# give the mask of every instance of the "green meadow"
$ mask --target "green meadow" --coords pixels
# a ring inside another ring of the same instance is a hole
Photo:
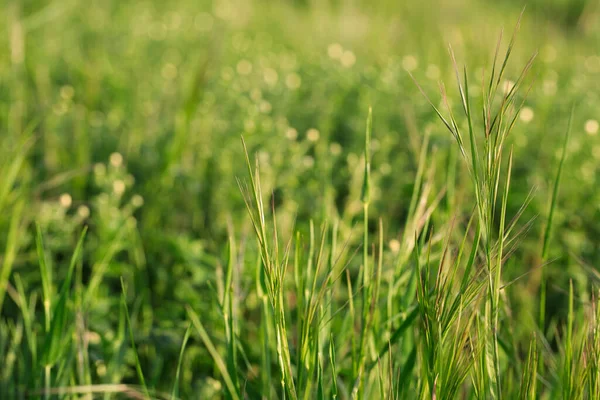
[[[0,3],[0,366],[0,399],[343,399],[600,399],[600,61],[600,2],[593,0],[424,0],[420,1],[364,0],[6,0]]]

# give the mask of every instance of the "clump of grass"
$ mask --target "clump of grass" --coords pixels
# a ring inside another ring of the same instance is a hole
[[[462,79],[451,46],[450,53],[454,67],[462,111],[466,121],[462,124],[456,117],[448,100],[444,86],[440,86],[442,97],[448,116],[444,116],[425,94],[435,112],[454,138],[468,169],[474,191],[477,229],[474,255],[482,255],[488,284],[477,328],[482,351],[474,365],[476,369],[475,390],[480,396],[487,391],[492,398],[502,397],[503,381],[500,348],[500,313],[503,307],[501,293],[504,288],[502,273],[508,245],[515,240],[510,234],[514,232],[519,214],[507,224],[507,210],[513,161],[513,152],[510,148],[506,157],[507,139],[514,126],[529,90],[519,99],[519,90],[524,84],[527,73],[531,68],[536,55],[532,56],[512,85],[506,87],[505,76],[506,70],[520,25],[520,18],[502,60],[499,56],[502,34],[498,41],[492,64],[490,76],[487,81],[482,77],[480,120],[473,110],[467,68],[463,68]],[[466,137],[463,133],[464,126],[468,133]],[[537,371],[529,369],[529,375]]]

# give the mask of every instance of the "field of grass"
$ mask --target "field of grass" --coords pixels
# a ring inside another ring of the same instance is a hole
[[[539,0],[519,1],[456,0],[407,2],[388,0],[102,0],[5,0],[0,7],[0,399],[53,398],[270,399],[600,399],[600,178],[600,4],[594,0]]]

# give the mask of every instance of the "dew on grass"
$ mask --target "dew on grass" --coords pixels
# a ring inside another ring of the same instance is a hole
[[[67,209],[72,205],[72,198],[70,194],[66,193],[60,195],[59,200],[60,205],[64,208]]]
[[[342,147],[339,143],[335,142],[334,142],[330,144],[329,149],[331,155],[336,156],[340,155],[342,151]]]
[[[121,196],[125,191],[126,187],[125,182],[121,180],[115,180],[113,183],[112,188],[113,186],[113,191],[117,196]]]
[[[75,92],[73,87],[70,85],[66,85],[61,87],[60,92],[60,97],[64,100],[71,100],[74,96]]]
[[[344,52],[340,60],[342,65],[343,66],[347,68],[348,68],[354,65],[356,61],[356,57],[352,51],[344,51]]]
[[[65,115],[68,111],[69,110],[69,106],[66,102],[62,101],[53,106],[52,109],[53,113],[57,116],[61,116]]]
[[[256,102],[260,101],[262,97],[262,93],[260,89],[256,88],[255,88],[251,90],[250,94],[250,98],[255,102]]]
[[[252,64],[247,60],[243,59],[238,62],[236,68],[238,74],[245,76],[245,75],[249,75],[252,71]]]
[[[100,362],[96,364],[96,372],[99,377],[103,377],[105,376],[107,372],[107,368],[105,364],[102,362]]]
[[[585,122],[585,130],[588,135],[595,135],[599,132],[600,125],[598,121],[593,119],[590,119]]]
[[[528,123],[532,121],[534,117],[534,112],[532,108],[527,106],[521,109],[519,116],[522,122]]]
[[[277,83],[278,79],[278,75],[277,71],[272,68],[266,68],[263,73],[264,80],[267,85],[272,86],[273,86]]]
[[[86,331],[85,334],[85,338],[90,344],[94,344],[95,345],[100,343],[101,342],[101,338],[99,334],[95,332],[91,331]],[[96,364],[103,364],[102,360],[98,360]]]
[[[123,162],[123,157],[120,153],[116,152],[113,152],[109,157],[109,161],[112,166],[117,168],[121,166]]]
[[[307,168],[312,168],[314,165],[314,158],[311,156],[307,155],[303,157],[302,162],[303,166]]]
[[[306,136],[309,141],[314,142],[318,141],[319,137],[320,137],[320,133],[317,129],[313,128],[311,128],[306,132]]]
[[[264,100],[260,102],[259,107],[260,112],[265,113],[265,114],[270,113],[272,109],[272,105],[268,101]]]
[[[287,75],[286,80],[286,86],[290,89],[294,90],[299,88],[301,85],[301,80],[300,76],[296,73],[291,73]]]
[[[297,139],[298,133],[296,129],[295,128],[289,127],[286,131],[286,137],[290,140],[295,140]]]
[[[391,239],[388,244],[388,246],[393,254],[398,254],[400,250],[401,246],[401,243],[396,239]]]
[[[341,59],[344,53],[344,51],[342,47],[339,43],[333,43],[328,46],[327,52],[329,57],[333,59],[337,60]]]
[[[226,82],[232,81],[234,73],[232,68],[230,67],[224,67],[222,71],[221,72],[221,79]]]
[[[90,214],[90,208],[84,205],[82,205],[77,208],[77,214],[80,218],[84,219],[88,218]]]
[[[418,66],[418,61],[416,57],[412,55],[407,55],[403,57],[402,61],[402,65],[405,70],[410,72],[415,70]]]
[[[94,173],[97,177],[101,177],[105,175],[106,173],[106,167],[104,164],[100,163],[96,163],[93,169]]]

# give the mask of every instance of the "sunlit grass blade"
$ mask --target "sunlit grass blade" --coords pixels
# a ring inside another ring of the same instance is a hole
[[[134,335],[126,299],[127,292],[127,288],[123,279],[121,279],[121,286],[122,290],[121,301],[121,307],[123,308],[129,332],[130,342],[134,355],[136,372],[146,398],[150,398],[150,396],[145,380],[144,374],[142,370]]]
[[[6,246],[0,270],[0,311],[2,311],[3,304],[13,265],[19,249],[19,237],[21,228],[24,203],[20,202],[13,210],[7,235]]]
[[[234,400],[239,400],[240,398],[238,389],[235,386],[227,368],[226,364],[212,342],[197,314],[188,306],[186,309],[191,322],[195,328],[206,348],[209,352],[222,376],[229,395]]]
[[[189,324],[186,330],[183,338],[179,355],[173,388],[171,394],[171,400],[176,400],[179,394],[180,376],[181,368],[183,360],[185,349],[191,333],[192,324]]]

